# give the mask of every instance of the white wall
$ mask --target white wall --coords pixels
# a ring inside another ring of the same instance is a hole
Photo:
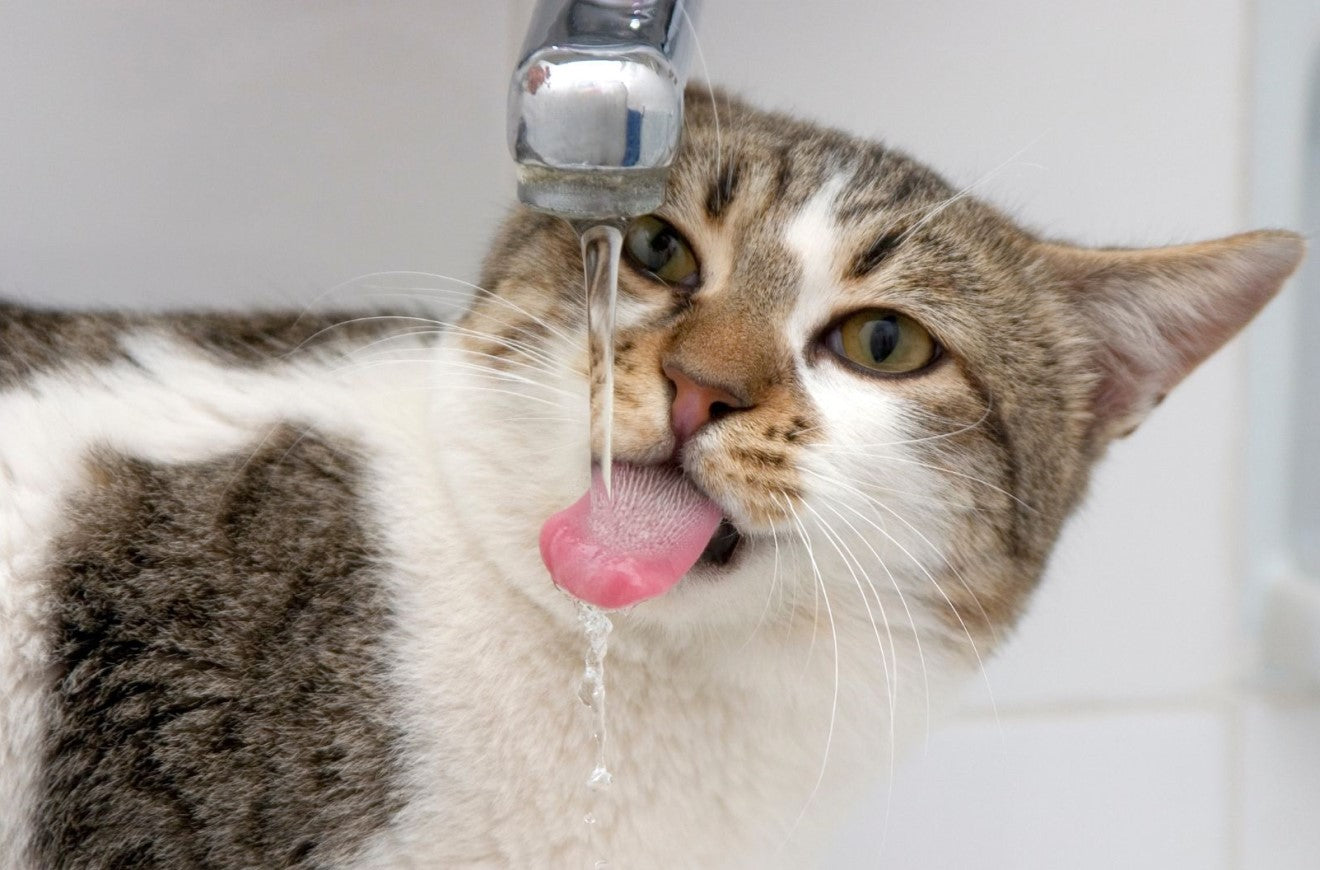
[[[287,303],[307,300],[341,282],[381,269],[411,269],[473,277],[490,229],[513,195],[503,130],[509,24],[504,2],[299,2],[151,3],[140,0],[9,0],[0,9],[0,288],[31,299],[141,305]]]
[[[484,239],[513,189],[502,137],[504,87],[528,1],[151,4],[19,0],[0,5],[0,286],[36,300],[117,304],[298,302],[375,269],[414,269],[473,277]],[[1320,712],[1298,700],[1284,717],[1243,690],[1248,643],[1242,632],[1244,353],[1234,345],[1189,379],[1134,438],[1115,447],[1082,514],[1071,524],[1033,611],[954,724],[932,736],[928,751],[858,811],[829,866],[1031,868],[1315,868],[1320,843],[1297,839],[1291,819],[1320,819],[1320,753],[1305,735],[1320,734]],[[1114,0],[888,3],[865,0],[708,0],[700,34],[710,78],[771,107],[785,108],[899,145],[1050,233],[1094,243],[1147,244],[1182,241],[1245,229],[1249,20],[1247,0]]]

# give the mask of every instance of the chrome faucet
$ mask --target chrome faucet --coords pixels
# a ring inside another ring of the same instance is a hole
[[[538,0],[511,85],[508,108],[508,141],[518,169],[518,197],[531,207],[571,219],[628,217],[653,211],[663,200],[668,171],[678,146],[682,122],[684,74],[691,19],[700,0]]]

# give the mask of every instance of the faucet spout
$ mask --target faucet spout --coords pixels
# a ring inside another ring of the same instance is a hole
[[[508,109],[508,143],[517,165],[519,199],[532,207],[574,220],[626,217],[654,211],[663,200],[668,171],[678,147],[682,124],[683,84],[687,58],[685,31],[700,0],[538,0],[510,89]]]

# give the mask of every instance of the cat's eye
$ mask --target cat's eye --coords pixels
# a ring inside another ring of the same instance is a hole
[[[665,283],[694,289],[699,282],[700,276],[697,260],[688,243],[671,224],[653,215],[644,215],[632,221],[626,231],[623,244],[624,252],[637,268],[652,275]]]
[[[827,348],[841,357],[866,369],[882,373],[897,374],[912,372],[925,367],[935,360],[939,353],[939,346],[925,328],[914,319],[898,312],[884,309],[868,309],[850,314],[827,332],[823,341]]]

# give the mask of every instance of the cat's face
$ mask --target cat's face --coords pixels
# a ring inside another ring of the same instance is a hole
[[[738,534],[713,547],[679,588],[637,609],[637,618],[688,624],[819,619],[822,595],[833,617],[933,634],[953,644],[985,643],[1018,615],[1069,510],[1080,498],[1093,463],[1109,440],[1130,430],[1178,379],[1250,318],[1298,262],[1300,244],[1288,234],[1264,234],[1153,252],[1091,252],[1043,242],[909,159],[876,145],[692,90],[683,145],[663,207],[630,227],[619,282],[614,448],[616,460],[641,464],[674,462],[721,507]],[[484,283],[495,295],[477,299],[460,344],[491,387],[474,400],[485,440],[527,496],[518,510],[492,519],[531,543],[544,516],[579,497],[584,485],[586,365],[581,262],[575,233],[558,219],[522,211],[509,221],[489,260]]]

